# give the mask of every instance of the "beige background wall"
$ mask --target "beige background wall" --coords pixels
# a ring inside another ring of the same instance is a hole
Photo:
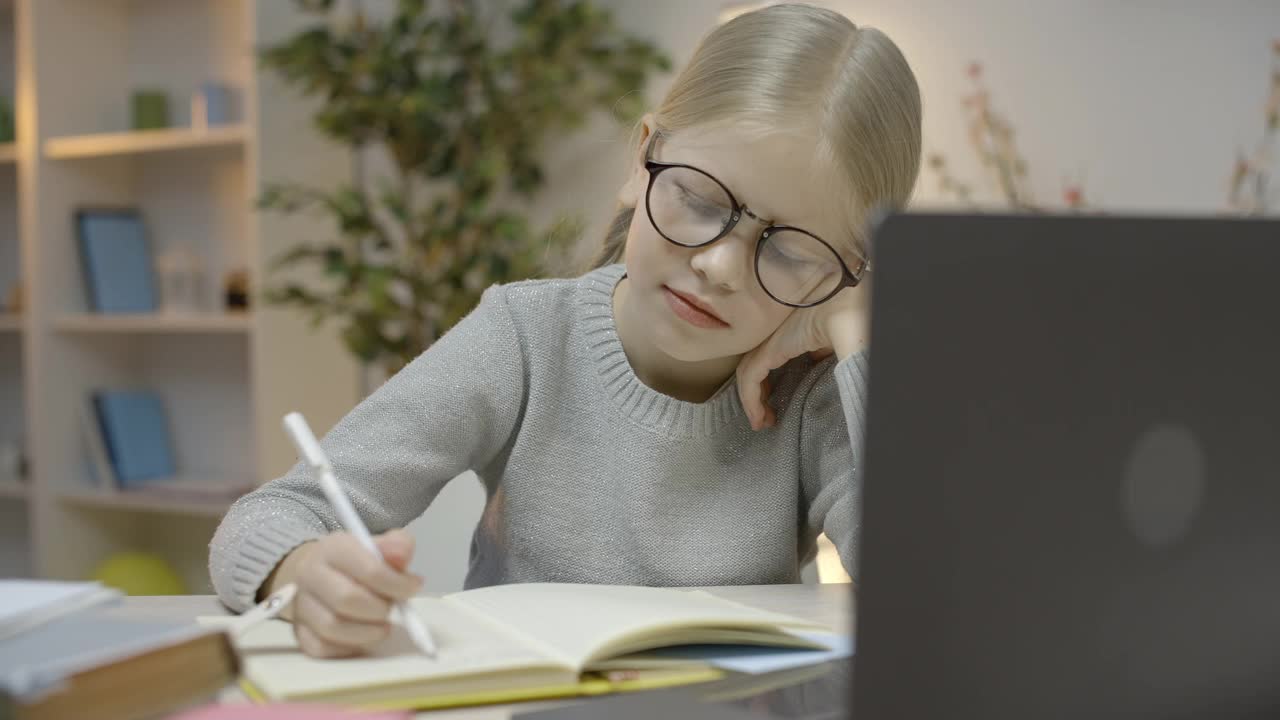
[[[965,68],[970,61],[981,61],[996,104],[1015,124],[1039,200],[1055,204],[1064,181],[1083,181],[1088,197],[1105,208],[1185,213],[1220,210],[1236,147],[1251,146],[1261,134],[1271,40],[1280,36],[1280,4],[1274,0],[1029,0],[913,0],[847,0],[825,3],[861,23],[880,27],[899,43],[917,73],[925,101],[925,150],[945,152],[960,175],[976,180],[981,177],[966,138],[959,100],[969,89]],[[550,183],[533,216],[546,222],[561,212],[580,212],[588,219],[588,241],[598,238],[614,209],[614,194],[624,171],[627,130],[601,117],[578,135],[552,143],[548,166]],[[413,529],[421,545],[414,569],[425,574],[432,590],[461,587],[471,531],[483,501],[477,482],[466,478],[451,485]],[[725,3],[693,0],[606,0],[625,27],[662,43],[679,65],[687,58],[701,33],[714,22]],[[264,158],[301,172],[338,171],[342,167],[302,152],[271,151],[271,142],[311,144],[291,136],[297,128],[282,122],[272,131],[270,105],[289,102],[263,84]],[[916,194],[920,204],[946,204],[927,172]],[[303,379],[318,388],[327,386],[332,377],[310,374]],[[666,88],[670,78],[660,78],[651,90],[655,97]],[[259,11],[286,3],[264,0]]]

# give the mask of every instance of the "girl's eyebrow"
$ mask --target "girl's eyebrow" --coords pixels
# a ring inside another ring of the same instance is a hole
[[[735,181],[725,179],[721,173],[695,165],[709,174],[727,187],[739,204],[745,208],[748,213],[768,225],[781,224],[778,220],[777,214],[765,211],[761,207],[744,196],[741,184]]]
[[[648,157],[656,161],[689,165],[709,175],[728,189],[733,198],[753,216],[762,221],[767,225],[787,225],[811,232],[819,237],[823,237],[821,233],[817,233],[802,223],[797,224],[780,219],[779,214],[762,210],[759,206],[745,198],[742,192],[740,183],[731,178],[726,178],[726,173],[721,169],[717,169],[697,157],[692,158],[678,157],[691,149],[660,142],[649,149]],[[668,150],[667,154],[677,156],[664,159],[657,156],[664,147]]]
[[[721,174],[713,170],[695,164],[694,166],[704,170],[725,185],[736,200],[741,205],[753,216],[761,220],[767,225],[788,225],[810,231],[804,222],[798,223],[789,222],[782,218],[782,214],[770,212],[771,208],[753,202],[744,195],[741,183],[735,180],[727,179]]]

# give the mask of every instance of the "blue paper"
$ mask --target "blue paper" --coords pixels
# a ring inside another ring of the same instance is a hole
[[[231,111],[231,96],[228,88],[216,82],[206,82],[200,87],[205,103],[206,123],[211,126],[229,124],[233,122]]]
[[[91,310],[104,313],[141,313],[157,311],[157,305],[151,256],[141,217],[135,212],[125,211],[81,211],[77,217],[77,230],[86,282],[88,305]]]
[[[703,661],[722,669],[751,674],[758,674],[846,658],[853,656],[855,643],[852,636],[825,633],[795,632],[794,635],[828,646],[827,650],[768,647],[749,645],[690,645],[658,650],[648,654],[664,657]]]
[[[148,391],[103,391],[94,394],[94,403],[112,464],[121,487],[127,488],[144,481],[169,478],[176,474],[167,417],[162,400],[156,393]]]

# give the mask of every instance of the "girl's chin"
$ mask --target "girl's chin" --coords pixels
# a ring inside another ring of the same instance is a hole
[[[742,355],[742,352],[731,352],[722,338],[699,340],[681,336],[677,333],[668,331],[658,330],[654,335],[655,344],[662,353],[675,360],[683,362],[701,362],[717,360],[732,356]]]

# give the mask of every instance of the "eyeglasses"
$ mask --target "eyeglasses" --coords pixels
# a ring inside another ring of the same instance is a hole
[[[708,173],[692,166],[646,159],[645,167],[649,174],[646,208],[651,223],[665,239],[677,245],[690,248],[706,246],[730,234],[743,215],[767,224],[738,201],[725,185]],[[797,227],[768,224],[756,243],[754,265],[757,280],[768,295],[778,303],[797,308],[812,307],[828,300],[844,288],[857,286],[871,262],[859,253],[856,273],[852,272],[837,252],[819,237]]]

